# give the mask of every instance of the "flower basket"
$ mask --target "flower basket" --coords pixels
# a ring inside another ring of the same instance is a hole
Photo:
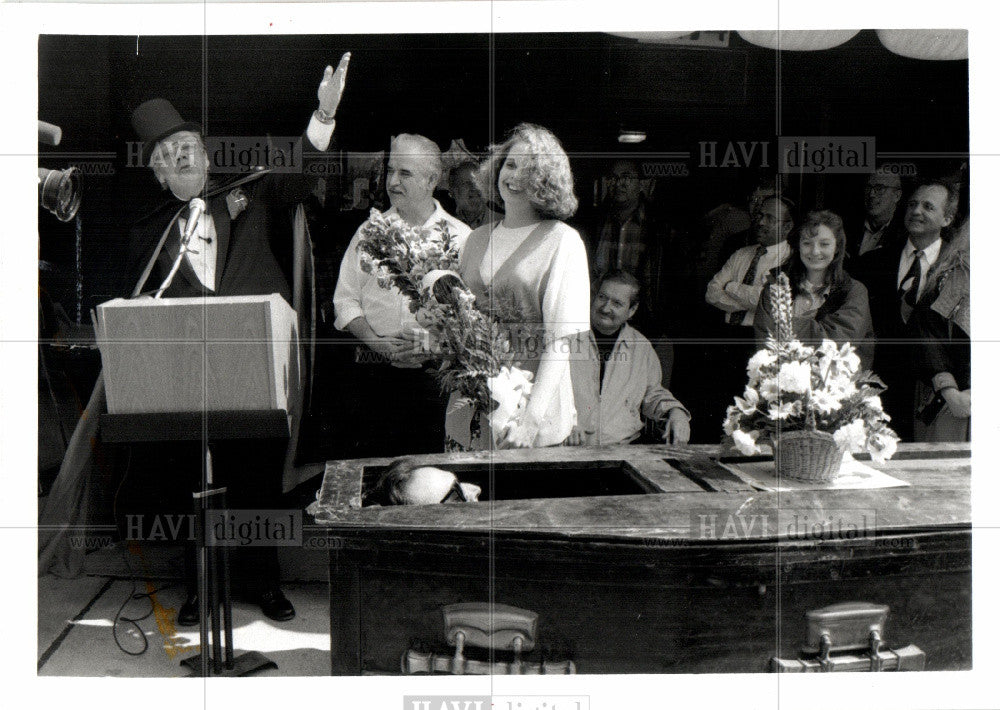
[[[775,433],[775,467],[779,477],[818,482],[828,482],[834,480],[839,470],[847,447],[837,444],[832,435],[824,432],[808,430],[794,430]]]
[[[874,463],[883,463],[894,454],[899,437],[888,427],[889,417],[883,410],[879,394],[886,386],[872,371],[860,369],[861,361],[852,345],[825,339],[817,346],[796,340],[793,325],[793,299],[787,275],[782,271],[769,289],[776,327],[766,340],[765,347],[753,355],[747,363],[748,382],[742,397],[734,397],[734,404],[727,408],[723,431],[733,447],[747,457],[762,453],[759,443],[768,439],[774,444],[777,475],[808,481],[830,481],[836,475],[845,452],[867,452]]]

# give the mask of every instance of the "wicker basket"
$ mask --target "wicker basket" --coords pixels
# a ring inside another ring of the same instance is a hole
[[[831,434],[810,430],[785,431],[776,436],[775,455],[776,471],[779,477],[810,481],[832,481],[839,471],[845,451],[843,447],[837,446]]]

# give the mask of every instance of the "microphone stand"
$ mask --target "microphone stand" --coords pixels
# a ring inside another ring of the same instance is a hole
[[[167,276],[153,295],[153,299],[160,299],[165,291],[171,284],[177,272],[186,253],[195,251],[189,248],[190,241],[197,227],[197,223],[206,208],[204,201],[199,198],[195,198],[191,200],[188,220],[184,231],[181,236],[180,249]]]

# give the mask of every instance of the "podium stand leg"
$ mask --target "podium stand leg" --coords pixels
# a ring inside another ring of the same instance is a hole
[[[216,510],[223,511],[227,509],[226,488],[212,489],[211,453],[206,446],[205,471],[203,490],[194,494],[196,521],[197,569],[200,619],[199,628],[201,650],[198,655],[181,661],[181,665],[199,672],[201,677],[217,676],[226,677],[242,676],[270,667],[278,668],[277,664],[258,651],[250,651],[235,658],[233,647],[232,613],[228,550],[225,545],[208,545],[208,512],[211,508],[209,501],[217,503]],[[211,633],[209,629],[208,615],[211,615]]]

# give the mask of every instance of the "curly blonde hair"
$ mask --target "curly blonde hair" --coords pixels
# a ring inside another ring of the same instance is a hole
[[[477,181],[483,194],[489,196],[494,203],[501,201],[495,199],[499,172],[511,149],[517,142],[523,142],[527,147],[527,154],[524,159],[518,161],[516,180],[527,195],[531,204],[543,219],[567,219],[576,213],[578,201],[574,191],[574,183],[568,157],[560,142],[553,133],[543,127],[529,123],[521,123],[513,129],[502,143],[489,146],[489,155],[477,172]]]

